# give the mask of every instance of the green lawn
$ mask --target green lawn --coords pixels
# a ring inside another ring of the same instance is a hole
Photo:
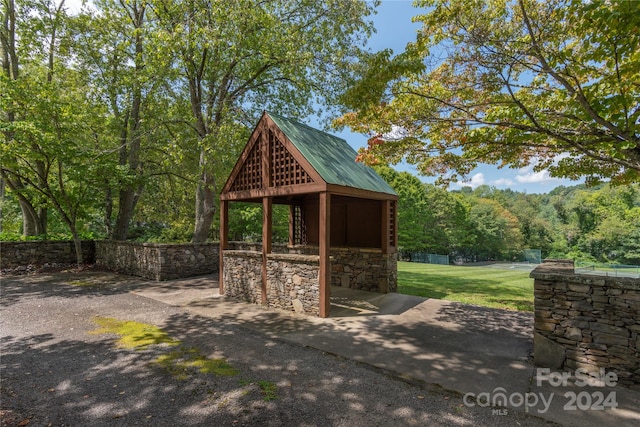
[[[483,267],[465,267],[403,262],[398,262],[398,293],[441,299],[489,307],[522,311],[533,311],[533,279],[529,278],[529,272],[516,269],[502,269]]]

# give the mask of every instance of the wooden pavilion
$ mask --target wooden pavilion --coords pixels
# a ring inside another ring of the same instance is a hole
[[[265,112],[252,133],[220,195],[220,292],[250,301],[325,317],[329,316],[331,284],[392,293],[397,287],[397,194],[373,169],[355,161],[357,153],[342,139],[278,115]],[[228,221],[229,203],[238,201],[262,203],[263,219],[261,251],[249,251],[228,241]],[[272,207],[274,203],[289,205],[289,241],[286,249],[276,254],[272,243]]]

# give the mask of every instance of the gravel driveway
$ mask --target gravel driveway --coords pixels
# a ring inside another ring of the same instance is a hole
[[[425,384],[406,382],[385,371],[309,348],[274,339],[238,325],[218,324],[212,319],[191,314],[182,309],[131,293],[133,289],[145,287],[145,281],[94,271],[79,273],[40,274],[2,277],[0,329],[1,341],[1,404],[2,426],[171,426],[182,425],[241,426],[422,426],[426,425],[471,426],[519,425],[528,426],[553,425],[549,422],[512,411],[507,417],[494,415],[486,408],[464,406],[459,395]],[[162,328],[171,339],[181,341],[177,345],[160,344],[139,348],[124,348],[117,345],[118,334],[97,332],[96,317],[140,322]],[[236,374],[225,376],[199,370],[195,363],[179,373],[158,362],[177,351],[184,355],[196,354],[207,360],[226,359]]]

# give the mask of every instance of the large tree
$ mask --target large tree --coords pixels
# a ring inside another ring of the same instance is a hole
[[[173,87],[177,103],[186,102],[190,117],[183,122],[191,130],[192,152],[197,152],[194,232],[193,241],[199,242],[207,239],[215,214],[217,193],[222,183],[219,174],[244,141],[233,141],[234,128],[242,124],[252,126],[263,109],[275,109],[282,113],[295,116],[305,116],[313,110],[314,102],[331,100],[338,89],[343,88],[350,71],[350,64],[358,58],[370,27],[365,20],[372,6],[363,1],[267,0],[258,2],[250,0],[197,0],[159,1],[153,3],[154,12],[163,31],[159,35],[159,48],[168,57],[177,58],[176,65],[181,77]]]
[[[370,62],[367,76],[345,94],[345,100],[352,110],[337,122],[373,136],[360,157],[366,160],[382,159],[394,162],[403,158],[418,165],[422,173],[439,176],[444,182],[466,178],[479,162],[515,167],[534,165],[538,170],[549,169],[552,176],[571,178],[586,177],[587,181],[606,179],[619,183],[640,181],[640,6],[640,2],[632,0],[594,1],[572,0],[417,0],[414,4],[425,12],[413,19],[424,24],[415,42],[408,44],[405,52],[394,57],[388,52],[382,52]]]
[[[109,109],[109,118],[105,122],[100,135],[104,144],[110,146],[116,156],[117,174],[103,176],[104,202],[104,220],[108,235],[115,240],[126,240],[129,234],[129,228],[138,203],[151,176],[160,173],[166,173],[166,167],[158,165],[166,155],[167,134],[163,125],[166,120],[167,102],[166,91],[174,82],[170,67],[171,58],[161,58],[158,54],[157,28],[153,23],[153,17],[147,0],[96,0],[91,8],[86,9],[76,20],[74,35],[77,67],[88,76],[100,102]],[[114,209],[117,213],[113,219]]]
[[[94,179],[98,174],[104,157],[96,145],[94,131],[104,114],[93,101],[86,77],[70,67],[68,24],[69,19],[64,10],[62,0],[58,3],[48,1],[23,3],[20,12],[25,31],[19,33],[20,50],[32,52],[23,63],[17,76],[4,74],[0,76],[0,110],[9,113],[0,124],[3,139],[0,148],[0,159],[2,175],[20,200],[42,200],[43,207],[52,207],[73,236],[78,262],[82,262],[82,251],[78,223],[92,205],[96,192]]]
[[[0,15],[2,22],[0,29],[0,46],[3,83],[19,85],[24,67],[34,63],[47,66],[46,79],[50,82],[53,77],[53,68],[58,52],[62,22],[64,0],[56,4],[49,2],[21,1],[17,3],[13,0],[3,0]],[[46,202],[41,195],[29,191],[28,185],[16,174],[6,167],[2,169],[0,180],[2,187],[6,184],[18,200],[23,220],[22,232],[23,236],[47,235],[47,213]],[[5,141],[13,140],[13,124],[22,121],[26,112],[12,109],[9,103],[5,108],[0,109],[0,118],[2,122],[2,130]],[[45,174],[45,165],[41,159],[34,159],[33,164],[41,177]],[[41,178],[38,183],[43,183]]]

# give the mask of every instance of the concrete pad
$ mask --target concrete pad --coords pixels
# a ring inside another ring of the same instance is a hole
[[[391,371],[401,377],[437,385],[460,393],[471,404],[479,404],[478,395],[494,397],[501,393],[512,400],[506,406],[570,426],[638,426],[640,421],[640,392],[622,387],[612,387],[600,392],[615,392],[618,408],[603,410],[568,410],[566,392],[588,392],[593,399],[592,390],[553,387],[546,383],[536,384],[537,371],[533,363],[533,314],[486,308],[447,301],[396,294],[379,294],[336,287],[332,288],[331,317],[326,319],[316,318],[226,299],[217,292],[217,282],[209,278],[147,284],[133,291],[138,294],[181,306],[197,314],[259,331],[272,337],[314,348]],[[538,406],[518,402],[518,396],[533,398],[532,393],[539,397]],[[550,406],[545,410],[542,399],[550,400]]]

